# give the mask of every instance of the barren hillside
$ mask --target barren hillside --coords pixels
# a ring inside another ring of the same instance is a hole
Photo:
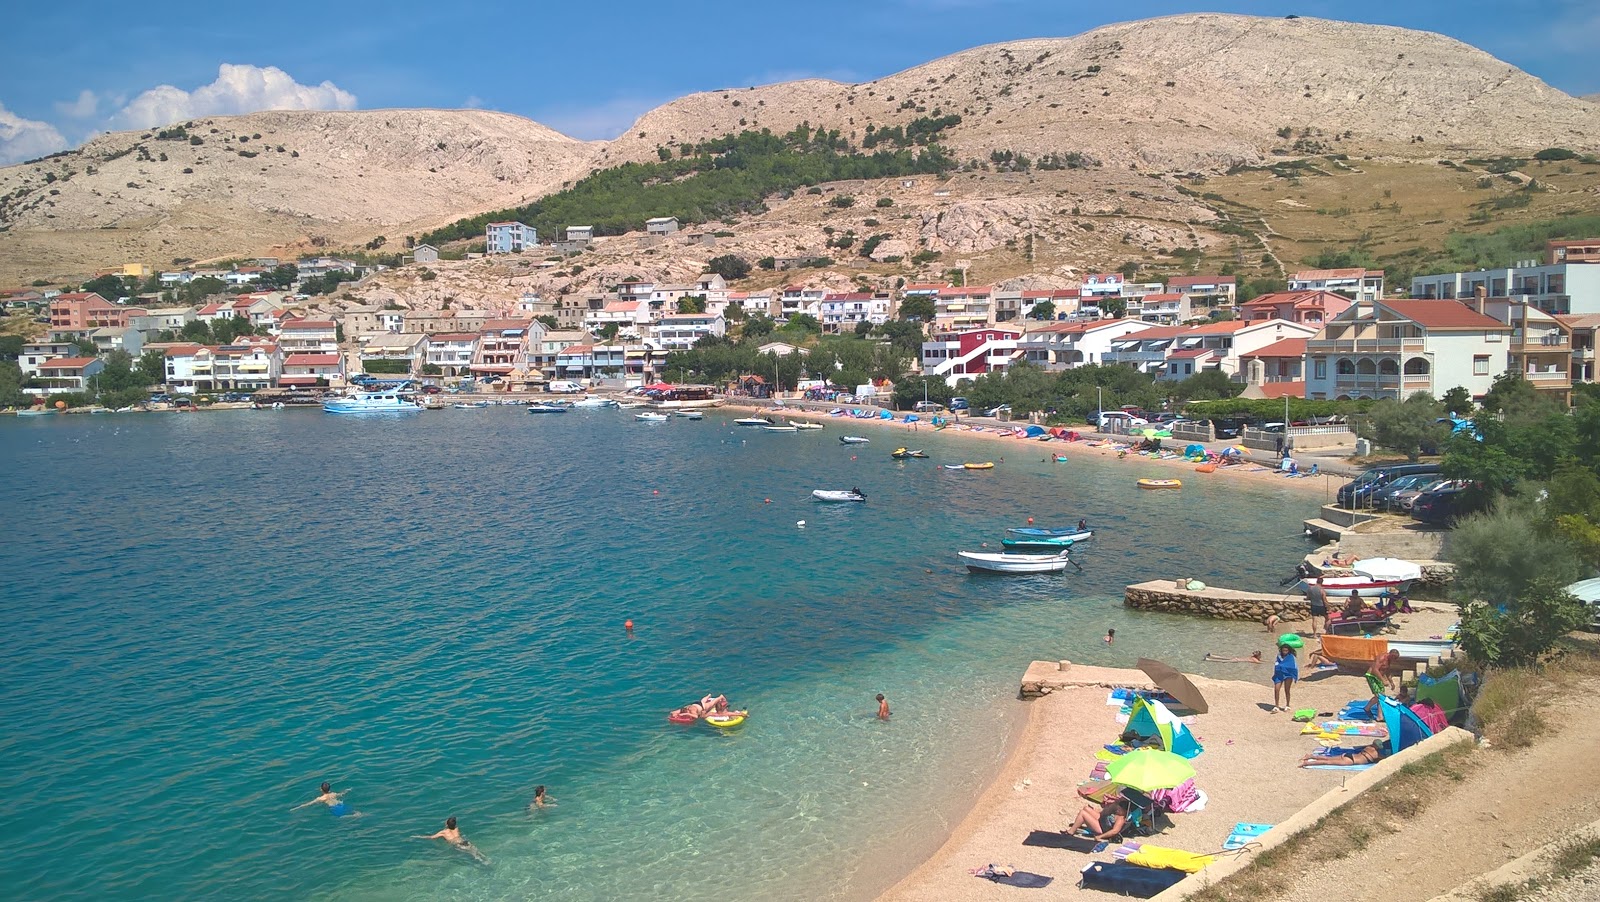
[[[1600,149],[1600,111],[1475,48],[1436,34],[1391,27],[1306,18],[1287,19],[1207,14],[1168,17],[1107,26],[1075,37],[1018,41],[975,48],[861,86],[813,81],[690,95],[649,112],[603,152],[607,159],[648,159],[657,145],[712,136],[751,126],[785,132],[804,120],[862,138],[868,125],[897,125],[936,110],[964,117],[946,140],[965,158],[985,158],[996,148],[1030,154],[1080,152],[1109,166],[1182,171],[1261,161],[1277,147],[1289,149],[1307,128],[1306,147],[1399,151],[1409,155],[1538,149],[1554,145]]]
[[[335,245],[364,242],[377,235],[395,237],[481,210],[526,202],[586,172],[595,148],[521,117],[485,111],[386,110],[357,112],[280,111],[193,120],[167,129],[107,134],[76,150],[0,171],[0,258],[28,263],[30,272],[47,276],[133,260],[163,264],[177,256],[200,258],[306,246],[318,236]]]

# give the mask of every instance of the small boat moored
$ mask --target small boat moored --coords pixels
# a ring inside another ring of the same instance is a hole
[[[799,431],[795,425],[787,423],[781,424],[773,424],[760,427],[763,431],[774,432],[793,433]]]
[[[670,418],[667,414],[646,411],[634,415],[635,420],[651,423],[662,423],[667,422]]]
[[[837,503],[844,502],[866,502],[866,496],[858,489],[853,489],[847,491],[827,490],[813,490],[812,495],[815,501]]]
[[[791,423],[797,430],[806,431],[812,431],[821,430],[825,428],[824,424],[804,421]]]
[[[703,420],[703,411],[690,409],[688,410],[680,410],[674,411],[673,416],[691,420]]]
[[[958,556],[971,572],[1024,573],[1045,573],[1060,572],[1076,564],[1064,550],[1054,554],[1010,554],[1004,553],[958,552]]]
[[[556,413],[564,413],[573,408],[573,402],[552,401],[546,402],[533,402],[527,406],[527,412],[531,414]]]
[[[1363,597],[1375,597],[1406,591],[1409,587],[1409,581],[1401,580],[1377,580],[1362,576],[1351,576],[1347,577],[1323,577],[1319,582],[1331,605],[1348,598],[1353,591]],[[1300,592],[1305,593],[1311,583],[1303,580],[1298,587]]]
[[[1093,534],[1092,530],[1085,528],[1052,528],[1016,527],[1005,530],[1009,534],[1024,537],[1033,540],[1045,540],[1068,539],[1074,541],[1080,541],[1090,538]]]
[[[839,438],[841,444],[865,444],[871,442],[868,438],[850,435],[846,435]]]
[[[592,396],[586,396],[571,403],[574,409],[612,409],[620,407],[619,402],[611,398]]]
[[[738,418],[733,421],[736,425],[743,426],[769,426],[774,424],[771,420],[763,417],[745,417],[743,418]]]

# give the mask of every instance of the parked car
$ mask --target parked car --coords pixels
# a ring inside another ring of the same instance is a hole
[[[956,397],[951,399],[949,406],[949,411],[965,411],[971,409],[967,399],[963,397]]]
[[[1393,513],[1409,514],[1417,497],[1427,492],[1462,484],[1454,480],[1442,479],[1431,477],[1423,477],[1423,479],[1409,487],[1394,492],[1388,495],[1386,502],[1386,508]]]
[[[1149,425],[1147,420],[1124,411],[1104,411],[1099,416],[1097,425],[1101,432],[1117,428],[1128,429]]]
[[[1010,414],[1012,408],[1008,403],[991,408],[984,412],[984,415],[990,417],[997,417],[1003,414]]]
[[[1220,440],[1225,439],[1237,439],[1242,435],[1244,428],[1252,424],[1248,417],[1213,417],[1211,421],[1216,438]]]
[[[1357,492],[1358,497],[1364,496],[1367,502],[1364,506],[1374,509],[1388,510],[1390,499],[1397,493],[1424,485],[1430,485],[1439,481],[1437,474],[1411,474],[1398,477],[1385,484]]]
[[[432,395],[440,394],[443,390],[439,385],[426,385],[421,388],[422,393]]]
[[[916,402],[913,407],[913,411],[918,412],[925,412],[936,413],[944,410],[944,406],[936,402],[926,401],[921,402]]]
[[[148,398],[146,403],[154,404],[161,403],[171,403],[173,399],[169,394],[163,393],[153,394]]]
[[[1447,525],[1462,515],[1470,512],[1466,505],[1468,497],[1466,487],[1449,487],[1426,492],[1415,499],[1411,513],[1412,519],[1432,525]]]
[[[1361,498],[1369,497],[1372,490],[1387,484],[1402,476],[1420,474],[1440,474],[1440,467],[1436,464],[1398,464],[1378,466],[1366,471],[1354,480],[1341,487],[1336,496],[1336,503],[1342,507],[1351,508]]]

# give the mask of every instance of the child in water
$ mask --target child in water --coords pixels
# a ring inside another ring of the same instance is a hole
[[[881,720],[887,721],[890,717],[891,712],[888,703],[884,694],[880,693],[876,696],[879,706],[877,717]]]
[[[1102,638],[1104,642],[1108,647],[1114,645],[1115,632],[1115,628],[1107,629],[1106,635]]]

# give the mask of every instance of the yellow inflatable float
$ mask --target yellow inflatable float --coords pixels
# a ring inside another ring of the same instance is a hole
[[[1142,489],[1154,489],[1181,488],[1182,484],[1180,480],[1176,479],[1159,479],[1145,478],[1138,480],[1137,485]]]

